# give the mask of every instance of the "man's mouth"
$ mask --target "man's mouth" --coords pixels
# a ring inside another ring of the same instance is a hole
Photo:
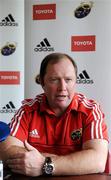
[[[57,95],[56,98],[60,100],[64,100],[67,96],[68,95]]]

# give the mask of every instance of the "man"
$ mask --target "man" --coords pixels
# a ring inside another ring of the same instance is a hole
[[[89,100],[83,95],[75,92],[77,73],[77,67],[75,63],[71,57],[66,54],[58,53],[53,53],[46,56],[41,63],[39,81],[45,93],[39,95],[34,99],[28,99],[24,101],[21,107],[14,116],[12,120],[10,125],[11,129],[11,134],[0,146],[1,152],[5,150],[4,154],[0,153],[2,158],[11,169],[12,171],[30,176],[49,175],[79,175],[93,173],[99,173],[104,172],[106,162],[107,158],[108,148],[108,142],[107,129],[106,125],[104,121],[104,115],[101,110],[99,105],[93,100]]]

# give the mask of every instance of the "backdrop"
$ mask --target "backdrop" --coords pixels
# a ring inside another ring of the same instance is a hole
[[[106,122],[108,126],[110,140],[111,138],[111,79],[111,38],[111,0],[97,0],[89,1],[69,0],[26,0],[25,3],[26,12],[25,10],[26,24],[26,62],[26,79],[25,83],[26,91],[25,97],[33,97],[42,91],[41,87],[34,82],[34,78],[39,71],[40,64],[43,58],[48,54],[54,52],[63,52],[67,53],[74,58],[78,66],[77,91],[83,93],[88,97],[97,100],[100,104],[106,116]]]
[[[9,0],[0,0],[0,121],[5,121],[3,122],[9,123],[16,110],[18,109],[21,104],[20,102],[24,97],[24,1],[22,0],[11,0],[11,4]]]
[[[78,68],[77,91],[83,93],[88,97],[97,100],[100,104],[105,114],[106,120],[108,127],[110,141],[111,143],[111,100],[111,85],[110,81],[111,73],[110,69],[111,65],[111,21],[110,23],[111,15],[111,0],[95,0],[91,1],[67,0],[13,0],[3,0],[5,1],[0,0],[0,119],[8,123],[14,114],[14,112],[21,106],[21,101],[25,98],[35,97],[37,94],[42,92],[41,87],[34,82],[35,77],[39,72],[40,64],[43,58],[48,54],[54,52],[63,52],[67,53],[74,58],[77,64]],[[24,31],[25,33],[25,42],[24,39]],[[23,57],[25,52],[25,58]]]

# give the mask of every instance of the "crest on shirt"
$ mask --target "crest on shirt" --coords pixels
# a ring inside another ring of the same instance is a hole
[[[80,139],[82,135],[82,128],[78,129],[77,129],[71,132],[71,139],[74,141],[80,140]]]

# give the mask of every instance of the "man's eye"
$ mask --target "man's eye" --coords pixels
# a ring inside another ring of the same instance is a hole
[[[49,81],[53,82],[57,82],[59,80],[57,79],[52,79]]]
[[[57,79],[52,79],[52,81],[57,81]]]
[[[69,78],[64,81],[68,82],[71,82],[73,80]]]

